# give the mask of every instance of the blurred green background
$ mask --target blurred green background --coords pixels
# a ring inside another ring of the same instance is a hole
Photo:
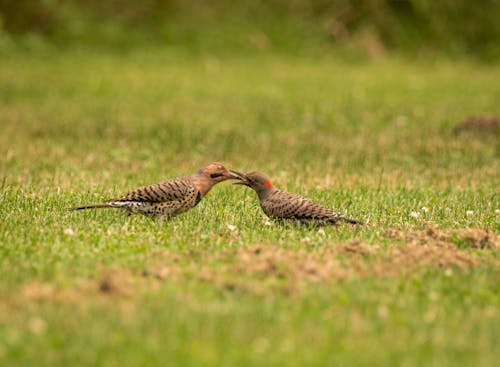
[[[461,0],[413,0],[401,1],[379,0],[244,0],[237,1],[223,0],[146,0],[142,1],[112,0],[103,1],[91,0],[0,0],[0,51],[7,51],[13,47],[39,47],[43,45],[55,45],[59,47],[109,47],[126,50],[138,46],[162,45],[183,48],[196,52],[258,52],[275,51],[296,54],[306,53],[313,55],[335,51],[341,55],[378,57],[393,51],[423,58],[433,55],[452,57],[465,56],[487,62],[494,62],[500,54],[500,3],[495,0],[484,0],[480,2]]]

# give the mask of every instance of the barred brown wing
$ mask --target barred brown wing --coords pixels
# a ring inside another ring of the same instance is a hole
[[[322,206],[305,198],[300,195],[277,190],[273,193],[261,203],[262,208],[267,215],[274,218],[291,219],[309,219],[326,220],[337,217],[338,215],[329,209]]]
[[[176,200],[185,200],[187,195],[188,197],[194,194],[195,197],[196,188],[188,177],[180,177],[171,179],[155,184],[140,188],[126,194],[118,199],[120,201],[131,201],[160,202],[164,202]]]

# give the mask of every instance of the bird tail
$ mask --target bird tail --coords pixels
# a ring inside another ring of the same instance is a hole
[[[343,217],[341,217],[336,219],[337,221],[339,220],[344,222],[347,223],[351,224],[364,225],[365,223],[361,221],[349,218]]]
[[[70,211],[79,210],[89,209],[100,208],[105,208],[114,207],[109,203],[103,202],[105,203],[89,204],[90,205],[79,206],[67,208],[67,210],[72,210]]]

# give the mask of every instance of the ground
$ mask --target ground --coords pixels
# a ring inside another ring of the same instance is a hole
[[[464,62],[430,61],[418,64],[408,60],[348,61],[328,57],[317,59],[279,55],[195,55],[176,50],[149,49],[124,53],[43,50],[3,55],[0,64],[0,190],[0,365],[214,365],[384,365],[495,366],[500,326],[499,248],[500,244],[499,135],[500,68]],[[239,171],[266,171],[276,187],[298,193],[368,224],[363,226],[341,225],[317,229],[271,222],[259,209],[256,194],[248,189],[225,182],[215,187],[195,209],[163,224],[141,216],[127,216],[112,210],[69,212],[64,208],[113,198],[142,185],[193,172],[213,160]]]

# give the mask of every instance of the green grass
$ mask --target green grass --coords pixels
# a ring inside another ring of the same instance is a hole
[[[440,62],[417,65],[403,59],[351,64],[332,59],[294,58],[280,55],[236,56],[200,55],[153,49],[120,54],[68,51],[61,53],[15,53],[1,57],[0,69],[0,366],[34,365],[189,365],[196,366],[295,365],[494,366],[500,339],[498,248],[475,248],[461,230],[486,232],[491,243],[498,243],[500,227],[499,133],[466,132],[454,135],[452,129],[470,115],[500,115],[500,67]],[[142,216],[127,217],[112,210],[66,212],[65,207],[100,201],[146,184],[189,173],[216,159],[239,171],[261,170],[269,174],[277,187],[299,193],[370,224],[363,227],[344,226],[325,228],[324,232],[267,222],[252,191],[225,183],[218,185],[194,210],[162,225]],[[313,281],[304,269],[310,267],[324,275]],[[350,253],[354,238],[367,253]],[[424,233],[429,226],[446,238],[437,239]],[[416,251],[415,255],[399,258],[398,249]],[[429,248],[434,252],[428,256],[417,251]],[[266,249],[261,256],[253,252],[256,247]],[[111,290],[102,289],[110,276]],[[463,258],[473,265],[460,265]]]

